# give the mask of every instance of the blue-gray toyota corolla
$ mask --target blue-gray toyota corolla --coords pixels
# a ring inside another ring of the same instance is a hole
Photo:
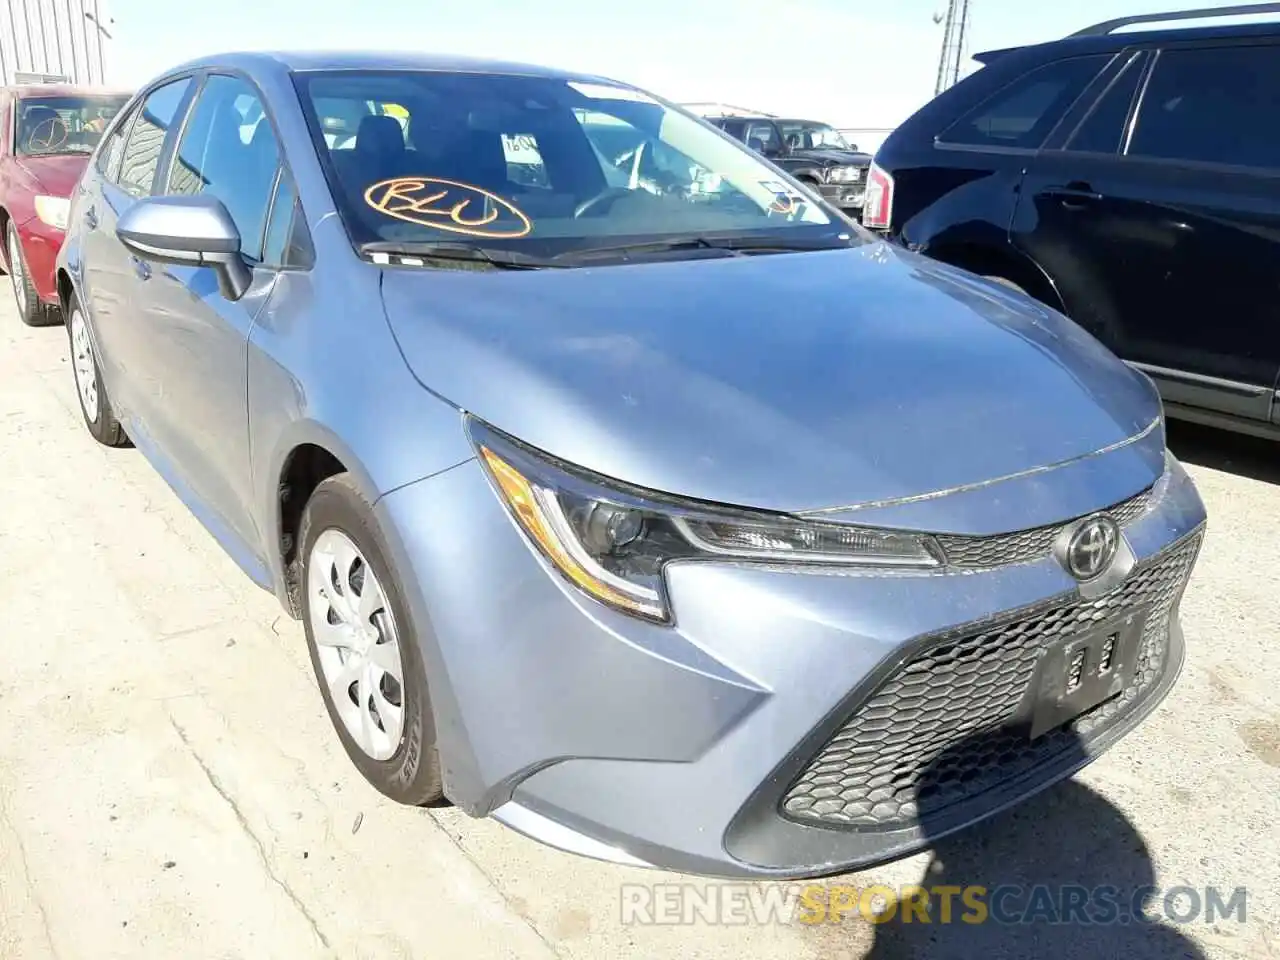
[[[58,277],[84,419],[99,442],[136,445],[247,574],[302,620],[324,703],[352,763],[388,798],[414,804],[445,800],[568,851],[614,860],[727,876],[813,876],[896,858],[1027,797],[1076,770],[1131,729],[1168,693],[1184,658],[1176,611],[1203,537],[1205,510],[1187,475],[1166,449],[1162,408],[1153,387],[1062,316],[1016,293],[873,239],[757,155],[662,99],[613,81],[509,64],[410,57],[253,54],[219,57],[179,67],[144,88],[106,134],[74,198]]]

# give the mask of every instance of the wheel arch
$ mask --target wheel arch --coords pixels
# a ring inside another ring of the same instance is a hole
[[[62,266],[58,266],[55,275],[55,283],[58,295],[59,307],[65,316],[72,295],[76,294],[75,284],[68,270]]]
[[[303,421],[295,424],[278,445],[263,476],[268,556],[268,564],[276,584],[276,593],[288,612],[297,619],[301,616],[299,580],[301,566],[297,539],[304,509],[316,487],[327,478],[342,473],[350,475],[358,491],[372,505],[378,500],[379,492],[371,476],[355,453],[331,431],[314,421]]]
[[[999,245],[962,240],[952,240],[928,244],[919,251],[934,259],[979,275],[1001,277],[1018,285],[1030,296],[1053,309],[1065,313],[1065,305],[1051,277],[1033,260],[1007,244]]]

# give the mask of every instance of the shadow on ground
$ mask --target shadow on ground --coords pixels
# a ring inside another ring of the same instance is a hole
[[[1090,788],[1070,780],[984,824],[937,840],[932,846],[932,859],[919,883],[923,888],[984,886],[989,917],[983,923],[964,922],[964,915],[978,916],[956,895],[950,923],[943,923],[936,897],[931,906],[930,923],[904,922],[902,912],[875,927],[875,942],[867,958],[882,960],[917,958],[968,960],[981,957],[1081,958],[1123,957],[1127,960],[1203,960],[1201,950],[1175,927],[1135,919],[1131,912],[1140,908],[1145,916],[1161,916],[1161,900],[1149,888],[1157,882],[1150,852],[1138,831],[1120,810]],[[937,799],[944,791],[929,789],[936,770],[956,771],[943,754],[921,781],[918,804],[925,831],[941,833],[948,825],[949,809]],[[1063,899],[1091,897],[1069,917]],[[957,745],[954,751],[973,750],[973,739]],[[1081,754],[1080,742],[1072,738],[1066,749]]]
[[[1170,420],[1167,425],[1168,446],[1180,461],[1226,472],[1264,482],[1280,485],[1280,442],[1249,436],[1182,421]]]

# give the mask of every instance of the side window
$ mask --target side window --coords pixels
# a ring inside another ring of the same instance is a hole
[[[263,235],[280,156],[277,140],[256,90],[248,82],[232,76],[210,75],[197,99],[171,167],[167,192],[173,194],[212,195],[225,205],[240,234],[243,254],[253,260],[263,259]]]
[[[752,149],[762,152],[778,149],[780,144],[776,129],[771,123],[752,123],[747,128],[745,141]]]
[[[1068,150],[1115,154],[1121,147],[1133,103],[1143,71],[1145,58],[1137,55],[1127,66],[1120,76],[1114,79],[1107,90],[1072,136],[1066,147]]]
[[[1022,76],[991,96],[938,137],[939,142],[951,144],[1029,149],[1038,149],[1053,128],[1089,84],[1112,58],[1108,55],[1064,59],[1044,65]]]
[[[724,122],[723,127],[725,132],[737,139],[744,140],[744,123],[740,121],[729,120]]]
[[[97,168],[102,175],[111,182],[115,182],[120,166],[120,160],[124,145],[124,140],[133,121],[136,111],[131,111],[115,128],[105,144],[99,150],[97,162]]]
[[[310,238],[292,177],[287,170],[282,170],[271,209],[264,246],[263,260],[266,265],[274,267],[296,267],[305,268],[312,265],[313,255]]]
[[[1266,45],[1166,50],[1159,55],[1144,95],[1128,151],[1129,155],[1280,169],[1280,46]]]
[[[118,182],[122,189],[136,197],[146,196],[151,193],[165,139],[190,84],[190,78],[184,78],[157,88],[145,100],[129,135],[128,143],[123,152]]]

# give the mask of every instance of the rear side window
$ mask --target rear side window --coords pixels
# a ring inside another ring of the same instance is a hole
[[[1137,156],[1280,169],[1280,46],[1265,45],[1167,50],[1160,54],[1145,92],[1128,153]]]
[[[118,172],[125,139],[133,119],[133,112],[118,124],[107,141],[101,148],[99,152],[97,167],[104,177],[114,182]]]
[[[1111,60],[1110,54],[1066,59],[1044,65],[1022,76],[993,95],[955,123],[938,138],[939,142],[950,144],[1028,149],[1038,149],[1052,129],[1094,78]]]
[[[128,143],[124,150],[118,182],[122,189],[136,197],[149,195],[152,189],[166,135],[173,122],[190,83],[188,77],[158,87],[146,98],[130,132]]]
[[[1068,150],[1114,154],[1121,148],[1134,100],[1143,71],[1143,56],[1136,56],[1128,65],[1122,74],[1114,80],[1087,117],[1076,131],[1067,145]]]

